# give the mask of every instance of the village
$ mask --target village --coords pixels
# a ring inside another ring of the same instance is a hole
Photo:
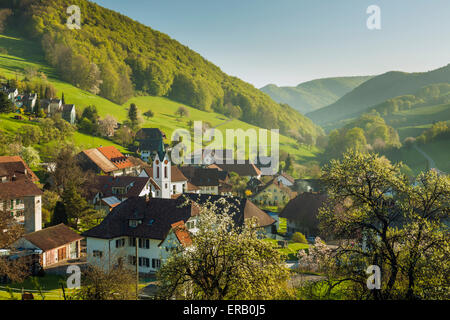
[[[292,178],[289,174],[283,172],[264,176],[259,166],[247,160],[240,164],[226,161],[231,154],[230,150],[216,150],[212,153],[203,152],[189,155],[192,159],[197,156],[193,165],[173,165],[170,155],[172,148],[164,142],[166,135],[159,128],[141,128],[135,136],[139,147],[134,155],[125,155],[113,146],[100,146],[82,151],[75,156],[77,165],[83,172],[91,174],[88,186],[84,193],[85,199],[94,210],[101,213],[96,226],[80,232],[64,223],[43,227],[42,211],[44,188],[55,182],[40,180],[20,156],[0,156],[0,191],[1,209],[10,213],[24,228],[26,234],[9,249],[2,249],[2,259],[27,259],[33,262],[29,266],[32,275],[47,273],[62,274],[71,264],[79,266],[97,265],[107,269],[125,261],[131,268],[135,268],[144,277],[152,277],[165,261],[171,248],[177,245],[186,246],[191,243],[190,235],[196,232],[197,213],[194,204],[187,208],[179,206],[186,198],[196,204],[223,198],[234,205],[233,219],[240,224],[249,219],[256,218],[262,237],[275,242],[280,249],[288,250],[289,246],[307,248],[318,234],[318,210],[326,198],[318,180]],[[48,118],[60,112],[64,120],[73,125],[75,121],[75,105],[65,105],[60,98],[40,101]],[[3,87],[3,90],[14,103],[19,113],[22,108],[32,115],[36,102],[36,95],[19,94],[18,90]],[[292,242],[292,234],[300,231],[306,238],[303,244]],[[46,164],[47,171],[56,171],[55,164]],[[296,260],[296,254],[293,250],[288,258]]]

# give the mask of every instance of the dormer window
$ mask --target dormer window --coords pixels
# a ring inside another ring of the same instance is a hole
[[[141,223],[142,225],[142,220],[132,219],[130,219],[129,222],[129,227],[134,228],[138,227]]]

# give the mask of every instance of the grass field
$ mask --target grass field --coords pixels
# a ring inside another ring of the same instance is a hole
[[[309,248],[309,244],[297,243],[290,241],[288,243],[288,247],[286,248],[278,248],[278,251],[286,257],[286,260],[291,261],[298,260],[297,255],[298,251],[303,249],[307,249]],[[267,238],[263,240],[269,242],[272,244],[277,247],[278,247],[277,240],[268,238]]]
[[[6,49],[9,54],[0,54],[0,73],[9,78],[15,77],[22,78],[26,67],[34,67],[47,75],[48,79],[56,88],[59,96],[64,93],[66,103],[73,103],[80,110],[89,105],[95,105],[101,117],[111,114],[120,122],[126,120],[129,103],[135,103],[142,114],[150,109],[154,112],[154,117],[148,119],[143,117],[142,127],[157,127],[163,130],[169,140],[173,131],[178,128],[187,129],[189,120],[196,121],[208,121],[213,127],[220,126],[215,130],[220,130],[225,138],[225,129],[259,129],[259,128],[238,120],[229,119],[223,115],[211,112],[206,112],[184,105],[189,111],[189,118],[180,119],[174,115],[176,110],[183,104],[161,97],[145,96],[134,97],[121,106],[108,100],[77,88],[60,80],[56,71],[44,61],[42,51],[32,42],[16,37],[0,35],[0,46]],[[280,135],[280,149],[290,154],[300,163],[315,159],[320,150],[316,148],[308,148],[298,145],[293,139]],[[73,141],[78,145],[90,147],[102,144],[112,145],[109,141],[90,137],[86,135],[76,134]],[[14,126],[9,128],[14,131]],[[22,123],[16,123],[18,127]]]
[[[81,149],[85,149],[92,148],[100,146],[112,145],[119,149],[122,152],[128,152],[125,148],[109,140],[84,134],[79,132],[75,132],[73,136],[67,141],[72,141],[77,147]],[[26,120],[28,119],[19,120],[13,119],[14,114],[0,114],[0,129],[1,129],[13,135],[21,126],[28,125],[38,126],[39,124],[37,122]],[[47,148],[56,143],[55,142],[51,142],[47,144],[37,144],[32,147],[38,149],[42,157],[49,156],[46,152]]]
[[[402,140],[409,136],[415,137],[419,135],[428,128],[435,122],[450,119],[450,104],[445,104],[441,105],[425,106],[397,112],[390,116],[387,123],[397,129]]]

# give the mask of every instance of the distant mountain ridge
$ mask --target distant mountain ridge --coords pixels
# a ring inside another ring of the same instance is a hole
[[[302,113],[307,113],[326,106],[335,102],[340,98],[364,82],[374,77],[372,76],[354,76],[350,77],[338,77],[318,79],[302,83],[294,87],[285,86],[281,87],[271,84],[264,86],[260,90],[269,95],[276,102],[288,104],[297,110]]]
[[[322,125],[328,125],[331,123],[336,123],[343,120],[356,117],[361,114],[369,110],[370,108],[382,103],[386,100],[405,95],[413,94],[422,88],[433,84],[444,83],[450,83],[450,64],[441,68],[427,72],[411,73],[392,71],[375,77],[363,83],[331,105],[325,107],[311,112],[306,115],[316,123]]]

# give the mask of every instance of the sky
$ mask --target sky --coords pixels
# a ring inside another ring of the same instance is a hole
[[[118,12],[166,34],[187,46],[218,66],[226,73],[240,78],[259,88],[268,84],[275,84],[279,86],[295,86],[302,82],[325,77],[367,75],[375,75],[390,71],[421,72],[435,69],[450,64],[450,0],[231,0],[93,0],[98,4]],[[366,8],[376,4],[380,9],[381,30],[369,30],[367,26],[369,15]]]

